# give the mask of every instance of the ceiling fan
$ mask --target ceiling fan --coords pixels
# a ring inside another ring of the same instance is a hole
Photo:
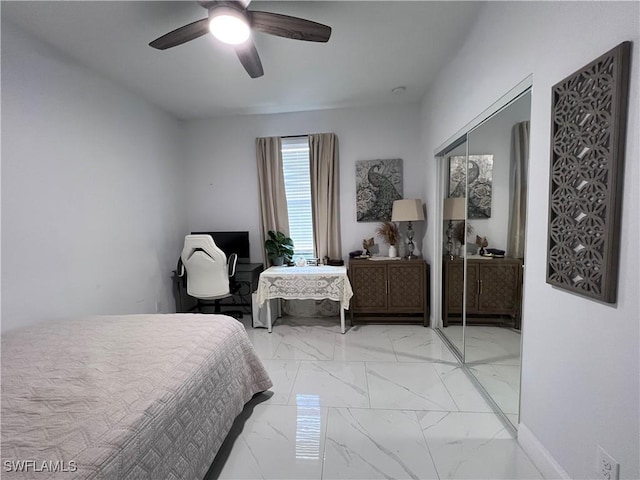
[[[195,39],[210,32],[217,38],[223,42],[233,45],[239,60],[251,78],[257,78],[265,74],[255,45],[251,37],[251,30],[291,39],[315,42],[327,42],[331,34],[331,27],[305,19],[269,12],[253,11],[246,9],[250,1],[230,1],[200,0],[199,4],[208,10],[208,17],[183,26],[164,35],[149,43],[151,47],[162,50],[174,47]]]

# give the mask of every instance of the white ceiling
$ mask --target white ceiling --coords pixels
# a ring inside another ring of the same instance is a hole
[[[105,76],[114,80],[180,119],[206,118],[234,114],[274,113],[344,107],[418,102],[437,73],[457,51],[482,6],[482,2],[434,1],[332,1],[253,1],[248,9],[276,12],[305,18],[332,26],[332,36],[327,44],[296,41],[259,33],[253,36],[265,70],[263,78],[250,79],[231,48],[218,42],[208,35],[165,51],[159,51],[147,46],[150,41],[180,26],[205,17],[208,12],[194,1],[86,1],[10,2],[2,1],[2,18],[19,26]],[[390,91],[396,86],[406,86],[405,94],[395,95]]]

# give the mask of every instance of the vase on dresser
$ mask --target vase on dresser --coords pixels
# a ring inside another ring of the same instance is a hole
[[[388,257],[391,258],[396,258],[398,255],[397,248],[395,245],[391,245],[389,246],[389,250]]]

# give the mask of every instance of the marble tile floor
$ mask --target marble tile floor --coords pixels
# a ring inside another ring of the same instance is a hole
[[[467,325],[466,330],[465,359],[468,364],[520,365],[521,334],[516,330],[499,326],[481,325]],[[451,325],[441,330],[458,349],[462,352],[462,325]]]
[[[274,386],[270,391],[256,396],[246,407],[215,459],[207,479],[500,479],[538,479],[542,478],[511,433],[491,410],[434,330],[417,325],[356,325],[340,335],[338,319],[284,317],[278,321],[271,335],[264,329],[254,329],[245,321],[248,335],[272,378]]]
[[[520,348],[521,336],[519,332],[510,328],[491,326],[469,325],[465,331],[466,338],[465,345],[465,362],[476,378],[500,408],[510,419],[517,418],[519,406],[520,372]],[[460,350],[462,350],[462,327],[457,325],[451,325],[443,330],[448,339]],[[518,421],[512,421],[516,426]]]

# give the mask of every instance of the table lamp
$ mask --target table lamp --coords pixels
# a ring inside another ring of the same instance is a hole
[[[425,219],[422,203],[421,199],[403,199],[394,201],[392,211],[392,216],[391,221],[396,222],[408,221],[407,236],[409,253],[407,257],[410,261],[413,257],[413,251],[415,246],[413,241],[414,233],[412,226],[412,221],[421,221]]]
[[[466,197],[458,197],[454,198],[444,198],[443,219],[448,220],[447,237],[447,254],[452,260],[454,256],[453,251],[453,220],[465,220],[466,206]]]

